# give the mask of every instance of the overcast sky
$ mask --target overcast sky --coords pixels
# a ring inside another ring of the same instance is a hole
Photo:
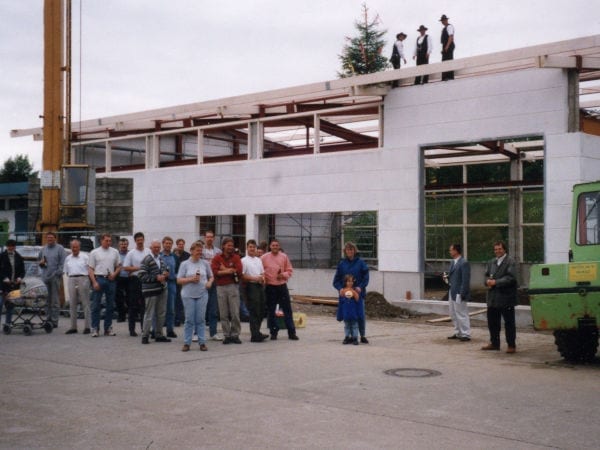
[[[354,21],[360,19],[363,0],[219,0],[73,0],[73,121],[195,102],[333,79],[340,67],[338,56],[345,43],[345,36],[355,36]],[[405,46],[412,48],[420,24],[427,26],[436,46],[430,62],[440,62],[440,15],[446,13],[456,30],[455,59],[591,35],[600,34],[600,0],[403,0],[369,0],[367,5],[372,16],[379,15],[382,29],[387,29],[385,55],[389,57],[395,34],[403,30],[408,36]],[[0,0],[0,164],[15,154],[28,154],[37,171],[41,169],[42,143],[33,141],[31,137],[9,138],[10,129],[42,126],[40,116],[43,112],[43,0]]]

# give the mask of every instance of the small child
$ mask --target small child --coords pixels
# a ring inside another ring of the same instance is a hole
[[[349,344],[358,345],[358,319],[362,309],[362,305],[359,304],[359,293],[354,289],[355,279],[352,274],[347,274],[344,279],[345,287],[341,289],[339,298],[337,316],[338,321],[344,320],[345,340],[344,338],[343,344]]]

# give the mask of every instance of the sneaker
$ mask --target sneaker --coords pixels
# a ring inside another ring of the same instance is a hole
[[[194,334],[192,338],[192,342],[198,342],[198,336]]]
[[[182,352],[186,352],[190,350],[190,345],[186,344],[184,344],[181,350]]]
[[[76,334],[78,332],[77,329],[70,329],[66,331],[65,334]]]
[[[92,334],[91,332],[91,337],[93,337],[94,338],[99,336],[98,329],[93,329]]]
[[[201,351],[206,351],[208,350],[206,345],[204,344],[200,344],[199,349]]]
[[[104,336],[116,336],[116,333],[113,331],[112,326],[104,331]]]
[[[209,338],[214,341],[222,341],[223,339],[222,335],[221,337],[218,333],[214,335]]]
[[[369,342],[367,338],[363,336],[360,339],[360,343],[367,344],[369,344]]]

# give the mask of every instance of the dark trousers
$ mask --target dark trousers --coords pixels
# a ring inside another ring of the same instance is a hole
[[[252,338],[260,338],[261,334],[260,330],[262,321],[265,316],[266,307],[265,292],[264,288],[261,284],[248,282],[246,285],[246,293],[245,297],[249,313],[249,324]]]
[[[453,59],[454,45],[452,44],[446,52],[442,51],[442,61],[454,60]],[[442,81],[451,80],[455,79],[454,78],[454,72],[452,71],[442,72]]]
[[[292,336],[296,334],[296,332],[293,320],[293,314],[291,306],[291,301],[286,283],[282,285],[267,285],[265,290],[267,302],[268,314],[267,324],[272,335],[277,335],[279,328],[275,314],[277,304],[280,308],[283,311],[285,324],[288,331],[288,335]]]
[[[418,66],[421,65],[428,64],[428,56],[424,55],[417,55],[416,65]],[[415,85],[428,83],[428,75],[423,75],[425,76],[417,76],[415,79]]]
[[[175,304],[175,313],[174,326],[180,326],[185,320],[184,308],[183,303],[181,296],[181,286],[177,285]]]
[[[501,308],[488,307],[487,312],[487,318],[491,344],[496,347],[500,347],[501,318],[504,318],[506,341],[509,347],[516,347],[516,334],[515,311],[514,306],[509,307]]]
[[[116,287],[115,304],[118,316],[118,321],[121,322],[125,321],[128,301],[127,301],[129,286],[129,277],[122,277],[118,276],[116,280]]]
[[[127,298],[128,304],[128,318],[129,330],[130,332],[135,331],[135,323],[139,320],[141,329],[143,326],[143,321],[145,309],[145,301],[142,294],[141,283],[137,276],[129,276],[129,289]]]
[[[218,304],[217,287],[214,283],[208,291],[209,296],[207,306],[205,318],[205,322],[209,324],[209,329],[210,337],[213,337],[217,332],[217,325],[220,318]]]

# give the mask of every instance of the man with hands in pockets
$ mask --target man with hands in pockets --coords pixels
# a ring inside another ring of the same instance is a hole
[[[449,284],[449,294],[448,299],[449,307],[449,311],[454,327],[454,334],[448,337],[448,339],[456,339],[463,342],[470,341],[470,319],[468,313],[467,302],[470,296],[470,265],[462,256],[461,244],[454,243],[449,248],[450,255],[453,260],[448,273],[444,275],[444,281]]]

